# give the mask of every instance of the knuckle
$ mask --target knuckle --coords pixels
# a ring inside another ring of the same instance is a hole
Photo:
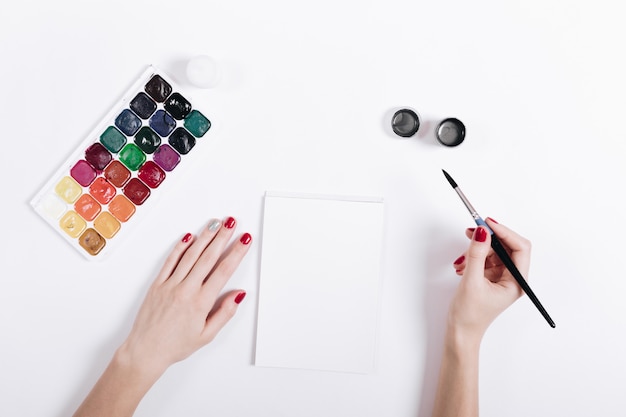
[[[522,238],[520,241],[520,246],[526,251],[530,252],[532,248],[532,244],[531,241],[525,238]]]
[[[220,272],[223,276],[228,277],[232,276],[236,269],[236,264],[232,262],[227,261],[221,265]]]
[[[469,250],[468,251],[468,258],[477,259],[486,257],[487,254],[489,250],[489,247],[485,245],[471,245]]]
[[[234,273],[238,267],[241,259],[241,255],[237,251],[233,251],[221,262],[218,268],[219,274],[229,279]]]
[[[211,332],[207,332],[206,337],[205,335],[204,341],[206,344],[210,343],[215,339],[216,335],[216,333],[212,331]]]

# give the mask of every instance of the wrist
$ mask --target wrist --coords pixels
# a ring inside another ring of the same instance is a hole
[[[90,393],[74,415],[75,417],[126,416],[132,416],[140,401],[160,376],[164,370],[159,370],[154,367],[146,367],[139,361],[135,361],[131,351],[125,342],[115,353],[108,366]]]
[[[449,323],[446,330],[445,347],[448,352],[455,354],[455,356],[466,355],[478,355],[482,339],[484,332],[477,329],[470,329],[451,323]]]
[[[143,355],[137,353],[126,340],[116,351],[112,360],[112,365],[120,372],[126,375],[142,385],[152,386],[166,370],[167,366],[156,363]]]

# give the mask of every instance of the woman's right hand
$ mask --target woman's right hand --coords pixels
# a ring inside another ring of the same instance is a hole
[[[451,304],[448,318],[449,324],[457,332],[467,337],[475,338],[479,342],[487,328],[496,317],[523,295],[522,289],[491,248],[491,236],[485,227],[466,229],[466,235],[471,241],[469,247],[454,263],[455,270],[462,278]],[[487,223],[500,240],[510,254],[513,261],[523,276],[527,278],[530,264],[531,242],[505,226],[499,224],[492,219],[487,218]]]

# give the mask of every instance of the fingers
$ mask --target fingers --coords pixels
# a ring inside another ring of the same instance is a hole
[[[217,262],[222,255],[234,232],[236,221],[233,217],[229,217],[224,223],[207,247],[203,250],[192,269],[190,270],[185,279],[188,284],[192,286],[193,290],[199,289],[209,274],[214,268]]]
[[[465,262],[466,258],[465,253],[458,258],[454,261],[453,266],[455,269],[457,275],[462,275],[465,268]]]
[[[176,285],[181,284],[189,294],[197,293],[201,304],[207,312],[211,311],[216,300],[223,288],[239,265],[247,252],[252,241],[252,236],[246,232],[227,248],[228,243],[233,235],[236,221],[233,217],[229,217],[223,223],[213,219],[192,244],[188,243],[190,235],[186,235],[170,256],[159,278],[161,282],[168,281]],[[163,278],[169,274],[170,278]]]
[[[530,258],[531,245],[530,241],[505,226],[501,225],[491,218],[486,218],[486,222],[507,249],[515,263],[521,271],[527,271]],[[493,251],[489,251],[484,264],[486,270],[494,267],[502,267],[502,262],[499,258]],[[463,275],[467,264],[466,257],[466,252],[453,263],[457,275]],[[464,234],[473,241],[476,228],[467,228]]]
[[[191,244],[193,238],[191,234],[187,233],[181,240],[179,240],[171,252],[166,259],[160,271],[155,280],[154,285],[159,285],[166,281],[170,277],[188,248]]]
[[[202,290],[202,296],[207,306],[212,306],[222,289],[235,271],[248,251],[252,240],[250,233],[245,233],[229,247],[204,284]]]
[[[490,250],[491,237],[487,229],[483,226],[479,226],[474,231],[471,242],[466,254],[464,276],[469,276],[471,279],[475,277],[482,279],[484,277],[485,263]]]
[[[496,222],[493,219],[487,218],[487,222],[489,226],[494,232],[505,246],[513,252],[518,251],[526,252],[530,252],[531,248],[531,244],[529,240],[523,237],[507,227]]]
[[[194,238],[190,246],[187,250],[169,279],[170,282],[177,284],[186,279],[197,263],[199,259],[207,248],[214,240],[223,227],[222,221],[216,219],[212,219],[196,238]]]
[[[191,293],[199,292],[202,304],[207,312],[211,310],[221,291],[241,262],[248,250],[253,237],[247,232],[242,235],[227,248],[228,243],[232,237],[235,229],[236,221],[233,217],[229,217],[223,223],[214,219],[188,248],[177,251],[177,257],[172,256],[172,260],[168,264],[168,268],[163,270],[163,274],[171,273],[170,281],[176,284],[186,285],[187,290]],[[176,263],[179,258],[177,267],[171,267]],[[180,251],[185,251],[182,256]]]
[[[527,278],[530,262],[531,246],[531,242],[507,227],[497,223],[493,219],[487,218],[488,223],[503,245],[506,247],[510,254],[513,261],[522,274]]]
[[[246,296],[246,292],[242,290],[233,290],[224,295],[218,304],[207,317],[206,325],[201,336],[204,344],[210,343],[213,339],[235,314],[239,305]]]

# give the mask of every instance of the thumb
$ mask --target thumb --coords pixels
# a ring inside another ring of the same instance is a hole
[[[489,231],[483,226],[479,226],[474,231],[470,245],[467,252],[466,271],[466,275],[470,277],[477,277],[482,278],[484,275],[485,262],[490,250],[491,238]]]
[[[245,299],[246,292],[242,290],[235,290],[227,293],[222,297],[218,304],[209,314],[207,318],[205,328],[203,332],[203,340],[205,344],[209,343],[236,313],[238,305]]]

